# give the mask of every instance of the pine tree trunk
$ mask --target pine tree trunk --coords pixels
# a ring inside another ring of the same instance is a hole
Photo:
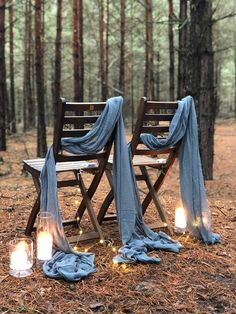
[[[43,41],[42,33],[43,35],[42,22],[42,4],[41,0],[35,0],[35,51],[36,63],[35,61],[36,69],[36,90],[37,94],[38,114],[37,137],[37,157],[44,157],[47,151],[46,136],[45,114],[44,101],[44,80],[43,57],[43,46],[42,39]]]
[[[79,92],[80,96],[79,101],[83,101],[84,97],[84,58],[83,39],[83,0],[79,0],[78,5],[78,26],[79,30],[78,32],[79,38],[78,36],[79,47],[79,51],[78,49],[79,55],[79,70],[78,68],[79,74]]]
[[[53,109],[54,119],[54,124],[55,126],[56,118],[56,109],[59,103],[61,90],[61,43],[62,23],[62,0],[57,0],[57,9],[56,30],[55,51],[55,55],[54,80],[53,99],[54,111]]]
[[[103,0],[98,0],[99,18],[99,28],[100,48],[100,67],[101,87],[101,96],[103,101],[105,101],[107,97],[106,75],[106,71],[105,58],[104,39],[104,11]]]
[[[73,44],[72,42],[73,51],[74,77],[74,100],[77,101],[83,101],[83,92],[84,76],[84,72],[83,49],[83,5],[82,0],[73,0]]]
[[[13,14],[14,10],[13,5],[13,1],[11,1],[11,3],[9,7],[9,27],[10,27],[9,31],[9,35],[10,39],[9,38],[10,44],[10,94],[11,120],[10,118],[11,122],[10,129],[12,133],[16,133],[16,123],[15,104],[15,93],[14,74],[14,45],[13,26]]]
[[[109,65],[109,22],[110,18],[109,13],[110,15],[109,4],[109,0],[107,0],[106,3],[106,37],[105,54],[105,77],[106,93],[106,97],[107,99],[109,94],[108,87],[108,83]]]
[[[234,114],[236,117],[236,32],[234,29]]]
[[[174,100],[175,98],[175,82],[174,60],[174,43],[173,24],[173,15],[174,17],[173,10],[173,1],[171,0],[169,0],[169,10],[168,14],[169,20],[168,27],[169,47],[169,98],[170,100]]]
[[[33,93],[32,88],[33,90],[32,84],[33,86],[32,69],[33,63],[32,56],[33,52],[32,51],[32,17],[31,13],[32,5],[30,2],[26,1],[25,6],[25,32],[24,30],[25,35],[24,56],[24,73],[23,88],[24,94],[23,111],[24,131],[35,127],[36,123],[36,116],[35,103],[33,99]]]
[[[72,45],[73,65],[74,85],[74,101],[79,101],[80,96],[79,93],[79,86],[80,88],[79,79],[79,53],[78,30],[78,0],[73,0],[73,9],[72,7],[73,13],[72,24],[73,32]]]
[[[160,55],[159,50],[156,55],[157,64],[156,79],[156,94],[155,98],[156,100],[160,100]]]
[[[153,31],[152,10],[152,0],[146,0],[145,3],[145,21],[146,35],[145,56],[145,68],[144,89],[144,96],[149,97],[147,98],[153,99],[154,97],[154,77],[153,70],[154,66],[153,59]]]
[[[1,72],[0,79],[0,150],[6,150],[6,140],[5,121],[5,113],[7,101],[6,79],[6,74],[5,53],[5,0],[0,0],[0,74]]]
[[[178,89],[177,96],[179,100],[185,96],[186,96],[187,90],[187,62],[188,40],[188,27],[187,14],[187,10],[188,2],[185,0],[180,0],[179,21],[179,41],[178,62]]]
[[[119,81],[119,90],[125,94],[125,0],[120,0],[120,62]]]
[[[191,0],[191,14],[190,37],[190,81],[191,93],[194,98],[197,109],[197,113],[199,126],[199,130],[200,150],[204,176],[206,180],[211,180],[213,176],[214,137],[214,129],[216,110],[216,102],[214,90],[214,68],[212,42],[212,3],[208,0]]]

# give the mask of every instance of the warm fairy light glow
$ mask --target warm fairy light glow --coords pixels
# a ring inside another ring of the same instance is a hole
[[[81,191],[80,188],[77,189],[78,193],[82,192]]]
[[[87,247],[86,249],[85,247],[84,252],[87,253],[88,251]]]
[[[121,267],[124,271],[126,268],[126,264],[122,264]]]
[[[99,243],[102,244],[104,244],[104,240],[102,239],[100,239]]]
[[[209,213],[207,212],[203,212],[202,217],[202,222],[204,226],[204,227],[209,229],[210,227],[210,220]]]
[[[79,230],[79,235],[82,235],[83,234],[83,230]]]
[[[114,247],[112,247],[112,251],[115,252],[118,250]]]
[[[75,205],[78,205],[79,203],[79,201],[77,199],[75,202]]]
[[[118,261],[113,259],[113,263],[114,265],[118,265]]]
[[[175,232],[179,233],[183,233],[185,232],[187,223],[186,222],[186,216],[185,211],[183,207],[178,207],[180,208],[176,208],[175,213]]]

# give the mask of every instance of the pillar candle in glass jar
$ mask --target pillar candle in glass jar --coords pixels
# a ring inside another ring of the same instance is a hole
[[[37,260],[39,263],[43,263],[48,260],[52,259],[52,251],[53,239],[51,231],[51,217],[50,213],[46,212],[40,212],[38,216],[37,231]]]
[[[9,242],[10,267],[10,274],[15,277],[24,277],[29,275],[32,273],[33,257],[33,242],[31,239],[27,238],[15,238]]]
[[[187,226],[186,220],[186,216],[185,211],[183,207],[178,207],[180,208],[176,208],[175,213],[175,232],[178,233],[184,233],[186,230],[186,224]]]

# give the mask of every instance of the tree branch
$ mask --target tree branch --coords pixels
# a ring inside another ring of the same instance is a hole
[[[224,19],[229,18],[236,16],[236,12],[234,12],[236,11],[232,12],[224,16],[214,19],[212,19],[212,23],[215,23],[219,21]]]

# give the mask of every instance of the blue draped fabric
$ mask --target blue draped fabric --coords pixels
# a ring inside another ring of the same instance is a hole
[[[72,281],[76,281],[89,274],[95,271],[94,266],[94,254],[77,252],[72,249],[64,233],[61,216],[58,203],[56,169],[53,151],[53,147],[51,146],[45,158],[45,164],[41,172],[40,177],[41,194],[40,197],[40,210],[50,212],[52,216],[52,223],[53,243],[56,251],[57,251],[52,260],[44,263],[43,268],[45,274],[50,277],[55,278],[63,278]],[[102,114],[97,120],[92,130],[84,136],[80,138],[66,138],[62,139],[61,148],[75,154],[92,153],[101,151],[110,137],[118,120],[121,116],[122,106],[119,99],[114,98],[113,101],[108,101],[106,106]],[[71,268],[66,269],[65,267],[68,263],[72,265],[76,271],[73,272]],[[71,272],[70,276],[67,272]]]
[[[187,215],[187,227],[191,234],[202,240],[208,244],[213,244],[220,241],[220,235],[211,232],[211,214],[209,209],[205,190],[200,157],[199,153],[198,134],[198,129],[194,101],[191,96],[188,96],[178,102],[178,108],[171,123],[169,135],[167,139],[159,139],[150,134],[141,134],[141,141],[148,147],[155,150],[172,146],[181,141],[179,156],[180,174],[180,183],[182,202]]]

